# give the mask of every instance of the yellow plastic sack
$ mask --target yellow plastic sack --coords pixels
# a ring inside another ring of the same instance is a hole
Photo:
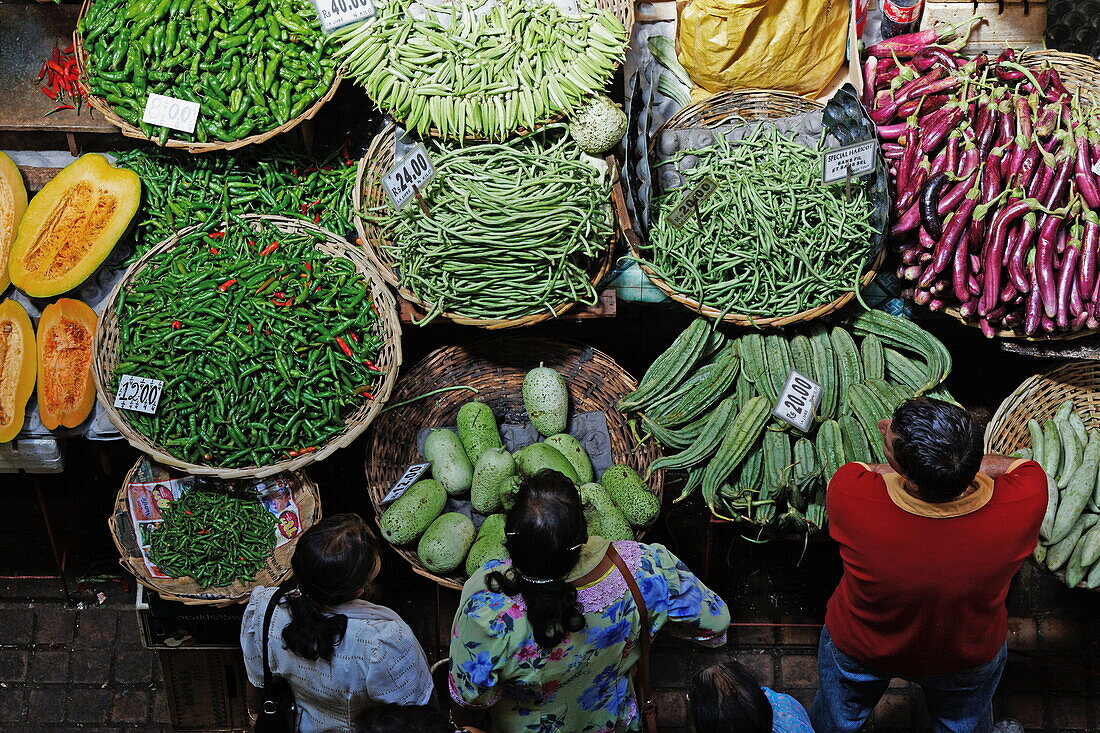
[[[812,97],[819,96],[843,65],[849,24],[849,0],[693,0],[681,12],[678,29],[679,59],[695,84],[711,93],[737,88],[761,88],[785,90]]]

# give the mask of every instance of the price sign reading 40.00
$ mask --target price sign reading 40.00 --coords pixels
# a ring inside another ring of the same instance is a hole
[[[383,176],[382,183],[395,209],[400,209],[435,176],[435,170],[423,145],[418,144]]]
[[[343,26],[375,16],[375,7],[370,0],[312,0],[314,6],[324,32],[332,32]]]
[[[778,398],[773,412],[774,416],[787,422],[802,432],[806,432],[811,425],[815,411],[820,402],[822,389],[820,385],[796,371],[792,370],[781,393]]]
[[[116,408],[152,414],[156,413],[164,385],[164,381],[128,375],[122,375],[114,402]]]

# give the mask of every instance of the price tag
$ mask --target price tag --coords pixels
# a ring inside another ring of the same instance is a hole
[[[670,213],[667,218],[668,223],[677,228],[681,228],[691,215],[698,211],[699,206],[717,190],[718,184],[710,177],[705,177],[688,191],[680,202]]]
[[[876,145],[874,139],[839,148],[835,148],[825,151],[823,158],[823,183],[828,184],[844,180],[850,176],[855,177],[874,171],[877,165],[875,153]]]
[[[131,375],[122,375],[114,402],[115,407],[123,409],[151,414],[155,414],[157,410],[164,383],[160,380],[138,377]]]
[[[1092,166],[1091,170],[1094,175],[1100,176],[1100,159]]]
[[[315,9],[324,32],[329,33],[348,24],[373,17],[376,11],[373,3],[369,0],[312,0]]]
[[[814,413],[820,402],[822,389],[820,385],[796,371],[792,370],[778,398],[772,414],[776,417],[787,422],[802,432],[807,432],[812,422]]]
[[[435,170],[422,143],[417,144],[409,153],[392,167],[383,177],[383,185],[395,209],[401,208],[435,176]]]
[[[162,126],[190,133],[194,132],[200,107],[198,103],[179,99],[150,92],[143,115],[143,121],[149,124]]]
[[[394,485],[387,495],[380,501],[383,505],[391,503],[395,501],[403,495],[420,477],[430,466],[430,463],[421,463],[410,466],[398,481]]]

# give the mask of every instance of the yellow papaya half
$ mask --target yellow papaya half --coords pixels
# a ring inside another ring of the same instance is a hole
[[[13,440],[23,427],[26,406],[34,387],[36,375],[36,356],[34,330],[29,317],[22,305],[10,298],[0,302],[0,443]]]
[[[10,282],[8,271],[9,254],[16,235],[16,231],[27,205],[27,192],[21,175],[13,160],[0,151],[0,293],[7,289]]]
[[[82,301],[62,298],[46,307],[41,314],[37,331],[37,367],[38,371],[37,398],[41,423],[48,429],[78,426],[86,419],[95,403],[95,392],[91,368],[92,364],[93,344],[97,321],[94,311]]]
[[[15,242],[11,249],[9,264],[11,282],[31,297],[51,297],[71,291],[94,273],[124,234],[139,205],[141,186],[139,177],[131,170],[113,167],[101,154],[85,154],[61,171],[31,200],[21,220]]]

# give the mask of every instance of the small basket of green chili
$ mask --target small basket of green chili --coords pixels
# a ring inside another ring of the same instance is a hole
[[[311,118],[334,95],[342,77],[309,0],[260,0],[254,3],[201,0],[84,0],[72,39],[87,101],[126,136],[196,153],[236,148],[270,139]],[[151,92],[200,104],[194,132],[189,133],[143,122],[143,112]]]
[[[395,299],[360,248],[308,222],[268,216],[232,217],[215,232],[191,226],[151,249],[132,266],[107,299],[96,336],[93,374],[99,399],[112,422],[132,445],[163,463],[197,474],[228,478],[261,477],[307,466],[350,444],[379,413],[391,394],[401,361],[400,330]],[[124,375],[163,381],[163,391],[154,415],[113,406]]]
[[[654,284],[674,300],[703,315],[743,326],[780,327],[825,316],[843,306],[875,276],[884,256],[883,245],[890,212],[886,172],[876,145],[877,168],[873,173],[830,185],[822,185],[822,150],[877,138],[852,88],[846,84],[826,106],[783,91],[757,90],[722,92],[679,111],[655,134],[651,148],[655,177],[663,167],[672,167],[681,180],[676,187],[654,186],[654,207],[647,240],[629,239],[631,254]],[[717,183],[717,190],[677,227],[670,216],[689,190],[707,177]],[[671,152],[663,147],[670,139],[680,147]]]
[[[291,576],[290,561],[298,536],[322,517],[319,487],[303,472],[285,472],[265,481],[224,481],[213,479],[201,481],[142,456],[128,473],[115,500],[108,526],[120,557],[120,565],[141,583],[164,599],[188,604],[221,607],[245,602],[255,586],[276,586]],[[281,491],[288,491],[297,512],[287,506],[278,518],[259,502],[256,491],[276,483]],[[158,566],[162,574],[154,574],[143,559],[142,544],[147,546],[153,559],[151,542],[158,544],[158,551],[167,553],[168,562]],[[172,481],[191,486],[176,502],[158,502]],[[137,521],[146,541],[136,535],[134,518],[159,515],[160,521]],[[287,540],[278,545],[276,531]]]

